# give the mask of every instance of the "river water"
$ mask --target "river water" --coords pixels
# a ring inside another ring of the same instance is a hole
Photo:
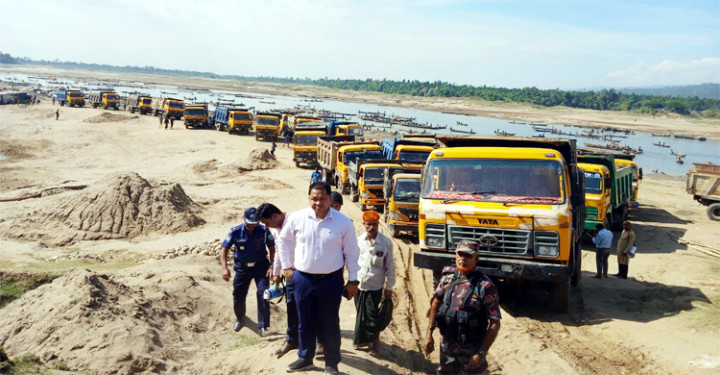
[[[496,129],[528,137],[537,134],[530,125],[512,123],[508,120],[497,118],[443,113],[416,109],[373,104],[327,100],[320,102],[308,102],[306,98],[216,90],[205,92],[197,92],[182,90],[171,86],[133,87],[113,86],[118,93],[138,91],[154,96],[169,96],[181,99],[192,98],[200,102],[215,102],[220,98],[235,101],[231,104],[254,107],[259,110],[290,108],[298,106],[310,106],[314,108],[357,115],[358,111],[369,112],[383,112],[388,116],[413,117],[418,122],[439,125],[448,125],[447,129],[431,131],[437,134],[462,134],[450,132],[450,127],[466,131],[472,129],[476,135],[493,136]],[[643,149],[643,153],[636,156],[635,160],[645,173],[656,171],[672,175],[685,175],[693,164],[711,162],[720,165],[720,141],[712,140],[702,141],[686,139],[654,137],[649,133],[637,132],[627,138],[619,139],[620,144]],[[43,87],[58,87],[58,83],[44,79],[30,77],[22,74],[0,74],[0,80],[7,81],[35,83]],[[71,88],[83,86],[91,90],[106,86],[90,82],[75,82],[63,80],[64,84]],[[607,144],[607,141],[597,139],[577,138],[578,146],[585,147],[585,143]],[[578,133],[588,130],[575,127],[555,125],[557,129],[567,133]],[[684,164],[677,164],[674,156],[670,154],[670,150],[686,155]],[[393,125],[391,130],[406,131],[412,129],[397,125]],[[664,142],[672,147],[666,148],[653,145],[653,142]],[[569,138],[565,135],[554,135],[543,133],[548,137]],[[468,124],[468,126],[457,126],[456,121]],[[235,97],[236,93],[248,97]],[[364,123],[358,117],[352,119]],[[605,134],[621,134],[609,132]],[[554,126],[549,123],[548,128]]]

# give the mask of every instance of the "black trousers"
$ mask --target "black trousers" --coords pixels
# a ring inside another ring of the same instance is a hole
[[[609,248],[596,248],[596,258],[597,276],[603,276],[607,277],[608,273],[608,267],[609,269],[608,260],[610,253]]]

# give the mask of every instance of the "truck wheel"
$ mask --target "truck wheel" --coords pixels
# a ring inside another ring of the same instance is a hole
[[[398,234],[399,233],[395,230],[393,225],[388,225],[388,235],[392,238],[396,238]]]
[[[300,163],[301,162],[297,161],[296,160],[295,165],[297,168],[300,168]]]
[[[259,139],[259,137],[256,133],[255,135],[255,140],[258,141]]]
[[[358,202],[359,200],[359,194],[356,186],[351,185],[350,189],[350,193],[352,202]]]
[[[572,288],[570,284],[570,279],[561,281],[552,283],[553,288],[551,292],[551,297],[552,309],[557,312],[564,313],[568,312],[570,309],[570,300],[571,296]]]
[[[336,187],[337,191],[341,193],[341,194],[345,194],[343,185],[340,178],[337,178],[336,181]]]
[[[577,241],[575,244],[574,259],[573,264],[573,268],[570,282],[572,287],[576,287],[579,285],[581,277],[581,269],[582,259],[581,242]]]
[[[720,203],[714,203],[710,205],[709,205],[707,210],[707,214],[710,219],[714,221],[720,221]]]

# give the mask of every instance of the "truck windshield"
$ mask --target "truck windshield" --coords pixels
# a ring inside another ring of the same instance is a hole
[[[249,113],[234,113],[233,115],[233,119],[236,120],[252,120],[252,115]]]
[[[142,99],[142,103],[146,105],[150,105],[152,103],[152,99],[148,98],[144,98],[146,99]]]
[[[81,98],[85,96],[82,93],[78,92],[72,92],[68,95],[72,98]]]
[[[121,98],[118,95],[114,94],[107,94],[106,97],[106,99],[111,100],[118,100]]]
[[[592,194],[602,194],[602,174],[597,172],[585,172],[585,192]]]
[[[384,180],[385,168],[366,168],[364,174],[364,180],[366,184],[382,184]]]
[[[183,109],[184,107],[183,103],[177,102],[168,102],[168,106],[171,108]]]
[[[356,127],[350,127],[352,128],[348,128],[348,135],[363,136],[364,133],[363,132],[362,128]]]
[[[420,192],[420,178],[416,179],[401,179],[397,180],[393,195],[395,200],[399,202],[416,202],[419,200]]]
[[[399,160],[409,163],[425,163],[429,155],[429,152],[415,151],[401,151],[399,155]]]
[[[381,150],[372,150],[370,151],[356,151],[346,152],[344,158],[344,162],[347,166],[350,162],[355,162],[358,158],[367,159],[380,159],[384,158]]]
[[[564,201],[562,184],[563,176],[561,163],[553,160],[475,159],[434,159],[428,165],[422,187],[422,198],[449,200],[508,202],[534,204],[558,204]]]
[[[264,118],[260,117],[256,119],[258,125],[278,125],[279,123],[278,119],[276,118]]]
[[[318,136],[316,135],[296,135],[295,138],[294,144],[299,145],[316,145]]]
[[[206,112],[202,109],[185,109],[184,114],[187,116],[203,116],[205,113]]]

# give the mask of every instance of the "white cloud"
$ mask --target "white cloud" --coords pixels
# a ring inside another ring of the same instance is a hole
[[[605,75],[612,80],[615,86],[637,86],[660,85],[678,85],[697,84],[711,82],[715,83],[720,82],[720,57],[708,57],[697,60],[679,61],[666,60],[657,64],[639,63],[629,68],[611,72]]]

